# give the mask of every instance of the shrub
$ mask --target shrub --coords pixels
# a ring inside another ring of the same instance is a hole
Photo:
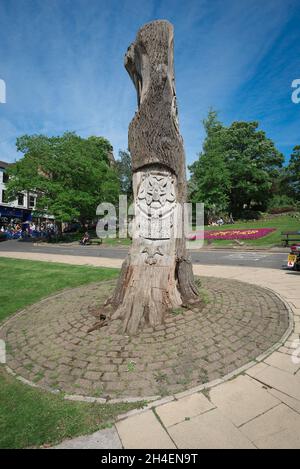
[[[286,195],[275,195],[270,201],[268,205],[269,213],[281,213],[292,212],[296,210],[296,205],[294,200],[288,196]]]
[[[257,220],[261,218],[261,212],[259,211],[248,209],[246,209],[242,211],[240,215],[241,219],[246,220]]]
[[[295,212],[297,211],[297,207],[290,205],[291,206],[274,207],[269,209],[269,213],[272,214],[279,214],[291,212]]]

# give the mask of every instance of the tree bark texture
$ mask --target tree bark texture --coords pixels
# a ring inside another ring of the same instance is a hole
[[[170,309],[198,302],[199,298],[194,281],[191,262],[187,254],[184,233],[184,215],[183,205],[186,200],[187,190],[184,147],[178,123],[173,60],[173,27],[168,21],[160,20],[145,24],[138,32],[135,42],[129,47],[125,56],[125,67],[131,78],[137,91],[138,109],[129,127],[129,148],[132,159],[135,218],[133,224],[133,242],[128,256],[124,262],[116,289],[110,301],[115,310],[111,318],[122,318],[124,332],[134,334],[145,325],[155,326],[163,323],[166,312]]]

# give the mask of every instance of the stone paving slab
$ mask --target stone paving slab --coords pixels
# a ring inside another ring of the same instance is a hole
[[[267,368],[270,366],[263,362],[261,362],[252,367],[245,371],[248,376],[254,377]]]
[[[300,324],[298,321],[297,323],[295,323],[294,330],[295,334],[296,332],[299,337],[300,333]]]
[[[227,382],[214,388],[210,391],[210,398],[212,403],[230,420],[238,427],[243,424],[272,408],[281,402],[263,389],[261,384],[247,376],[239,376],[235,379]]]
[[[295,321],[296,319],[300,320],[300,308],[294,308],[293,312],[294,310]]]
[[[269,389],[268,390],[268,394],[269,393],[292,409],[300,414],[300,400],[295,399],[275,389],[271,388]]]
[[[250,422],[241,427],[240,429],[246,437],[250,439],[258,448],[265,449],[300,449],[300,415],[285,405],[281,403],[280,405],[272,409]]]
[[[170,437],[164,429],[153,412],[151,410],[116,423],[116,427],[124,447],[128,449],[175,449],[176,447]]]
[[[281,347],[277,349],[277,351],[286,355],[289,355],[291,357],[292,354],[293,356],[294,350],[295,349],[287,347],[285,343],[284,346]]]
[[[300,377],[295,376],[285,371],[270,366],[259,373],[255,377],[255,379],[264,384],[271,387],[276,389],[296,399],[300,400]]]
[[[295,375],[300,368],[300,361],[299,359],[299,363],[294,363],[290,356],[289,355],[278,352],[274,352],[272,355],[265,359],[265,363],[274,367],[290,373]]]
[[[214,408],[214,406],[203,394],[199,393],[194,394],[186,397],[158,407],[156,407],[156,412],[163,423],[165,427],[169,427],[173,425],[196,416]]]
[[[90,435],[82,436],[72,439],[66,440],[60,444],[53,447],[53,449],[122,449],[122,445],[116,429],[115,427],[106,429],[100,430]]]
[[[300,299],[298,298],[294,298],[290,299],[288,296],[287,301],[288,301],[293,305],[295,309],[300,309]]]
[[[245,437],[218,409],[214,409],[203,414],[168,428],[168,431],[178,448],[183,449],[249,449],[254,448],[254,446],[247,437]]]

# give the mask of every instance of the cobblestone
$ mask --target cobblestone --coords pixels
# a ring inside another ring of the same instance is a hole
[[[183,310],[180,315],[169,314],[164,324],[154,329],[147,328],[135,337],[127,337],[117,333],[117,321],[88,335],[87,331],[96,320],[89,312],[89,306],[103,303],[114,287],[115,281],[104,282],[70,290],[29,307],[21,314],[10,319],[1,332],[7,342],[9,350],[7,365],[14,371],[26,379],[32,379],[36,384],[60,389],[66,392],[88,396],[117,398],[168,394],[182,391],[221,377],[254,359],[280,339],[288,326],[288,313],[284,305],[274,293],[259,287],[234,280],[201,277],[201,283],[208,300],[202,309]]]

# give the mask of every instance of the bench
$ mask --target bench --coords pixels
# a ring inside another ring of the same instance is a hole
[[[101,245],[102,243],[102,239],[100,238],[98,239],[90,239],[90,241],[86,244],[91,245]]]
[[[285,247],[287,247],[289,246],[289,242],[299,242],[300,244],[300,231],[284,231],[286,232],[281,232],[282,239],[282,243],[283,243]]]

